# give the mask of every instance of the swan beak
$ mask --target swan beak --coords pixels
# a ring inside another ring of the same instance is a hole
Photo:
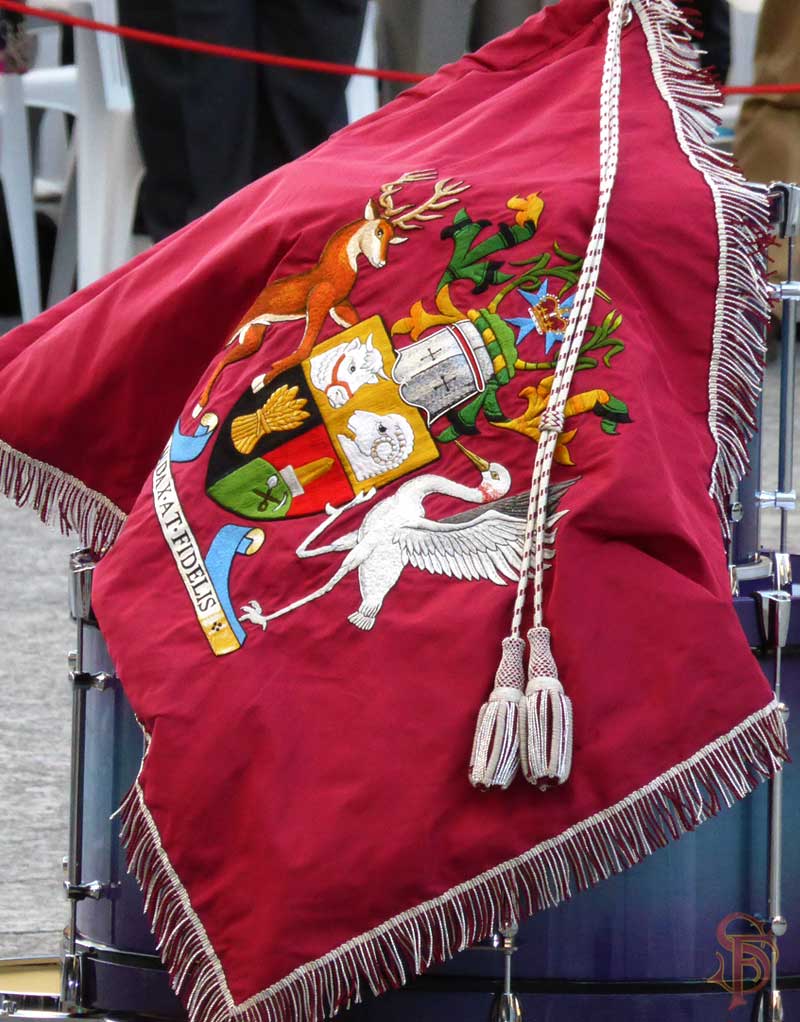
[[[486,472],[490,466],[489,462],[465,448],[460,442],[456,440],[455,443],[459,450],[482,472]]]

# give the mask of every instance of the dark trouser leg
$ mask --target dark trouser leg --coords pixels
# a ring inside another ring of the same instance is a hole
[[[378,55],[380,67],[431,74],[445,64],[458,60],[467,49],[477,49],[492,39],[518,26],[529,16],[555,0],[413,0],[379,0]],[[406,87],[403,83],[380,82],[380,96],[383,103],[390,101]]]
[[[520,25],[530,16],[537,13],[546,6],[552,4],[556,0],[477,0],[470,41],[471,48],[476,50],[491,40],[512,30]]]
[[[318,144],[346,122],[345,77],[285,71],[251,63],[129,43],[127,50],[136,107],[137,129],[147,170],[142,203],[148,230],[158,240],[208,210],[245,185]],[[180,36],[251,49],[351,63],[355,60],[363,26],[365,0],[303,0],[294,4],[272,0],[120,0],[121,22]]]
[[[704,67],[712,67],[716,69],[720,79],[724,82],[727,77],[731,58],[731,46],[730,13],[727,0],[696,0],[695,5],[700,12],[702,20],[703,37],[699,44],[704,53],[701,59]]]
[[[265,105],[262,111],[260,143],[257,159],[264,173],[282,162],[296,158],[318,145],[347,122],[345,91],[349,79],[345,76],[311,73],[266,67],[259,68]],[[262,50],[298,57],[353,64],[357,55],[363,28],[366,0],[296,0],[292,4],[282,0],[256,0],[259,45]]]
[[[179,98],[186,142],[187,168],[192,185],[192,203],[189,209],[189,219],[203,214],[265,172],[258,165],[262,105],[260,67],[248,62],[187,53],[183,55],[183,78]],[[258,49],[258,0],[170,0],[175,7],[178,35],[243,48]],[[282,162],[279,156],[267,170]]]
[[[186,224],[192,199],[191,183],[187,172],[188,158],[180,99],[183,71],[183,55],[175,50],[126,41],[125,48],[134,99],[136,128],[146,169],[141,191],[140,203],[147,230],[157,241]],[[119,15],[121,24],[168,34],[177,34],[175,12],[169,0],[119,0]]]

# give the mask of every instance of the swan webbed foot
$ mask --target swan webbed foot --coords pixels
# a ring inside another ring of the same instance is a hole
[[[263,615],[261,605],[255,600],[251,600],[249,603],[241,607],[240,622],[249,622],[259,626],[265,631],[267,627],[267,618]]]

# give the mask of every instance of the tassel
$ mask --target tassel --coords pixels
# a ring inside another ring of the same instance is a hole
[[[529,680],[525,692],[525,697],[519,704],[520,724],[520,755],[523,773],[527,781],[542,790],[566,782],[570,772],[572,759],[572,737],[573,725],[571,701],[566,695],[557,675],[557,668],[551,652],[549,628],[533,626],[528,633],[530,652],[528,671]]]
[[[470,762],[469,779],[473,786],[488,789],[492,787],[507,788],[513,780],[519,763],[519,711],[525,681],[523,660],[524,642],[520,637],[509,636],[502,640],[502,653],[495,677],[495,686],[487,702],[483,704],[478,717]]]

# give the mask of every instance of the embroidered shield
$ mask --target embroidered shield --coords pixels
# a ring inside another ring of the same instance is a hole
[[[380,316],[374,316],[339,333],[316,347],[310,358],[278,375],[262,389],[247,388],[221,427],[210,458],[206,482],[207,493],[217,504],[246,518],[256,520],[274,520],[316,513],[326,506],[347,503],[357,492],[385,485],[439,458],[438,450],[418,410],[404,401],[392,375],[397,357]]]

